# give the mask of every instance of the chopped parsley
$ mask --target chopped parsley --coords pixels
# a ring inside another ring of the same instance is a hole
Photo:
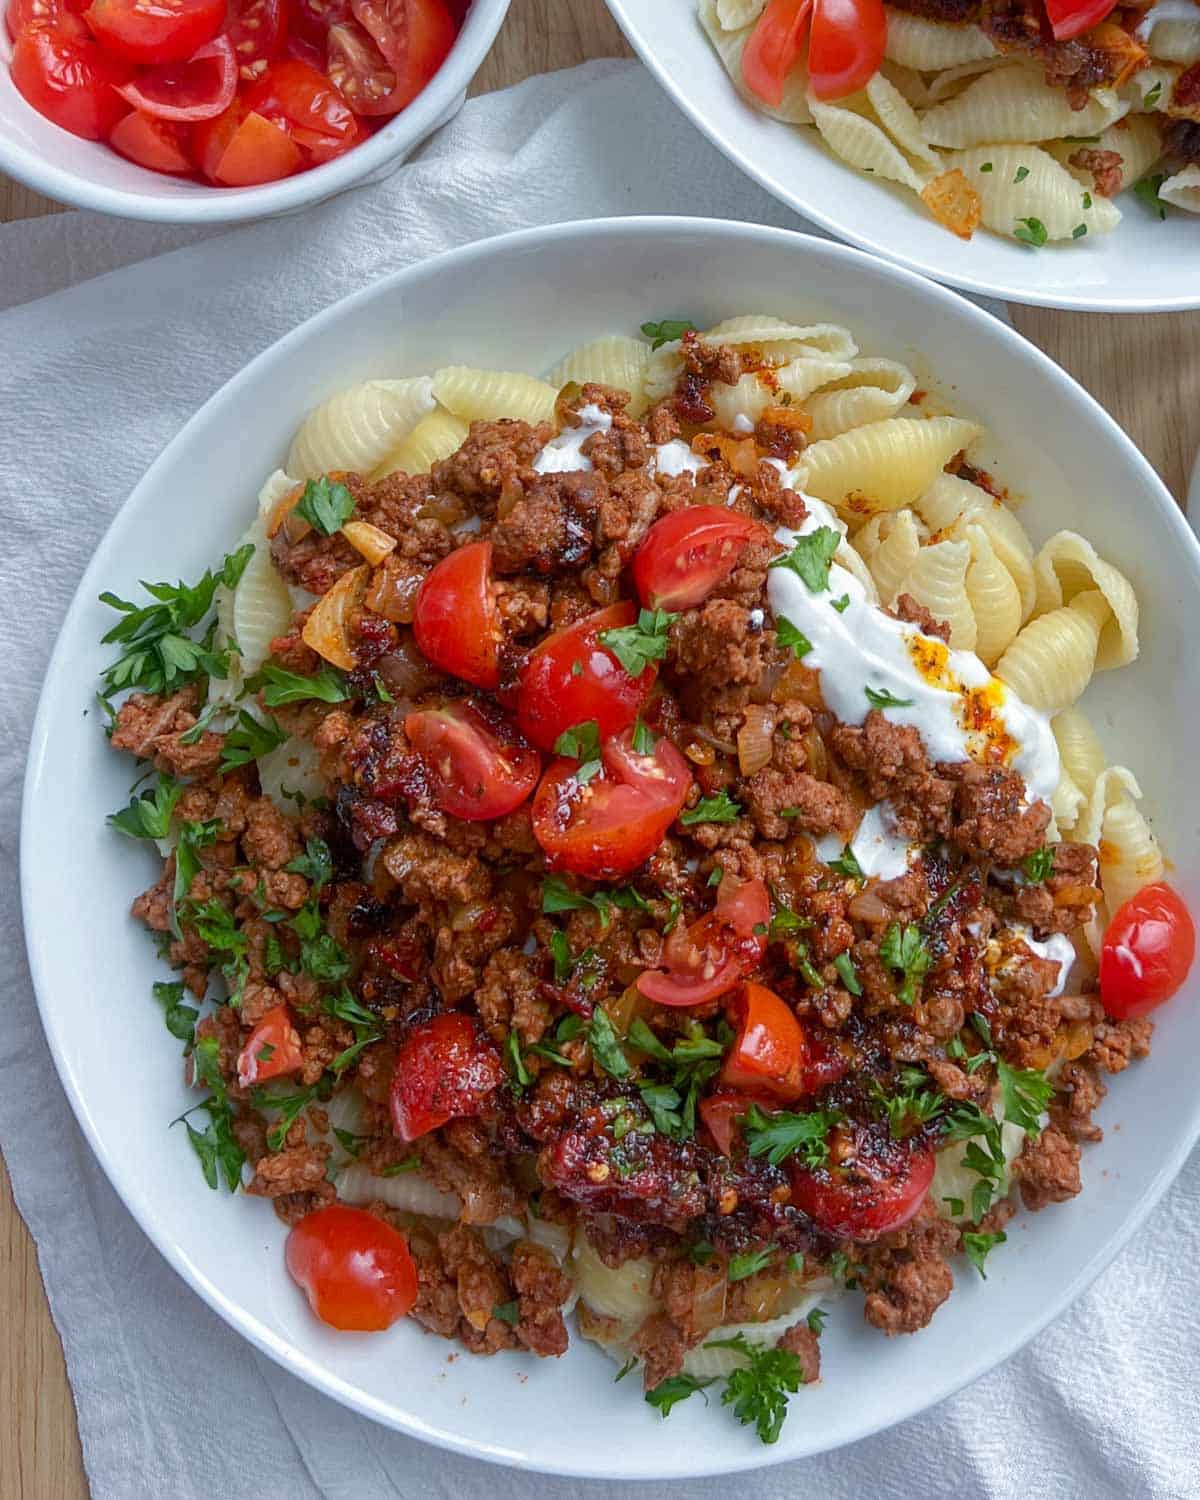
[[[1163,91],[1163,84],[1161,80],[1153,85],[1146,93],[1143,100],[1143,107],[1148,110],[1153,109],[1158,103]]]
[[[312,886],[311,894],[315,897],[332,877],[333,867],[330,849],[324,840],[314,837],[307,840],[304,853],[295,857],[283,867],[286,872],[300,874],[311,882]]]
[[[323,476],[306,483],[301,498],[294,508],[294,513],[310,523],[321,534],[329,536],[337,532],[353,513],[355,506],[355,500],[345,485]]]
[[[1093,202],[1091,194],[1085,191],[1082,195],[1082,205],[1085,210],[1089,210],[1093,207]]]
[[[631,744],[635,753],[643,755],[653,754],[657,741],[657,737],[649,727],[639,717],[635,722],[632,734]]]
[[[1161,220],[1166,220],[1166,205],[1162,202],[1159,191],[1167,175],[1160,172],[1147,175],[1134,184],[1133,190],[1136,197]]]
[[[1015,238],[1033,247],[1042,247],[1047,243],[1048,235],[1045,225],[1036,217],[1017,219],[1013,232]]]
[[[245,685],[250,692],[261,692],[266,707],[273,708],[292,703],[314,700],[330,703],[345,702],[349,696],[342,674],[327,665],[313,675],[296,674],[268,661]]]
[[[855,997],[862,996],[862,987],[857,975],[852,956],[849,952],[844,952],[837,955],[833,961],[833,965],[844,987],[849,994]]]
[[[939,1116],[944,1108],[944,1099],[938,1091],[931,1087],[928,1075],[919,1068],[905,1067],[898,1075],[896,1090],[889,1096],[878,1082],[873,1080],[873,1093],[877,1102],[882,1106],[888,1120],[890,1134],[897,1140],[904,1139],[922,1125]]]
[[[129,837],[141,839],[166,839],[175,807],[184,790],[182,785],[169,776],[160,775],[155,787],[132,799],[128,807],[108,816],[109,824]]]
[[[1041,1133],[1040,1117],[1047,1107],[1054,1090],[1053,1084],[1037,1069],[1014,1069],[1001,1059],[997,1061],[997,1073],[1002,1092],[1003,1106],[1005,1119],[1024,1130],[1028,1137],[1035,1138]]]
[[[263,723],[243,708],[239,713],[237,724],[226,733],[219,768],[223,773],[258,759],[282,745],[290,736],[271,715]]]
[[[805,1113],[776,1111],[768,1115],[757,1104],[752,1104],[743,1118],[745,1134],[749,1153],[752,1157],[766,1156],[771,1165],[777,1166],[790,1156],[798,1154],[806,1166],[814,1169],[824,1165],[829,1156],[827,1138],[832,1127],[840,1121],[841,1115],[835,1111],[822,1110]]]
[[[1053,874],[1055,859],[1055,845],[1046,845],[1036,850],[1025,858],[1022,863],[1022,870],[1027,879],[1034,883],[1044,882]]]
[[[728,1264],[727,1279],[731,1283],[746,1279],[765,1269],[775,1258],[778,1248],[772,1243],[760,1249],[732,1256]]]
[[[522,1055],[520,1038],[513,1029],[507,1037],[503,1050],[504,1064],[514,1085],[519,1089],[523,1089],[533,1082],[533,1076],[526,1066]]]
[[[866,877],[856,856],[850,844],[844,844],[842,855],[828,862],[828,867],[833,871],[848,878],[863,882]]]
[[[504,1303],[496,1304],[491,1311],[493,1317],[511,1326],[515,1326],[519,1318],[519,1308],[518,1303],[515,1299]]]
[[[1020,165],[1017,169],[1013,180],[1015,185],[1024,181],[1029,175],[1029,170],[1026,166]]]
[[[723,789],[714,796],[703,798],[692,808],[682,812],[679,819],[680,823],[686,826],[702,823],[734,823],[741,814],[743,808]]]
[[[575,773],[575,780],[582,785],[591,780],[601,770],[601,754],[598,721],[587,719],[560,734],[553,747],[555,754],[580,762]]]
[[[695,1132],[697,1106],[701,1089],[718,1071],[729,1040],[727,1029],[724,1036],[715,1039],[701,1033],[680,1039],[669,1051],[642,1018],[637,1018],[629,1028],[628,1043],[655,1062],[672,1070],[669,1084],[638,1085],[657,1131],[676,1139],[690,1138]]]
[[[640,325],[640,330],[645,337],[651,341],[652,352],[667,343],[682,339],[687,332],[695,330],[695,326],[689,319],[664,319],[657,322],[647,321]]]
[[[637,1366],[638,1361],[637,1356],[630,1356],[622,1366],[614,1378],[614,1383],[621,1381],[626,1376]]]
[[[330,1089],[323,1077],[316,1083],[291,1093],[271,1093],[263,1088],[256,1088],[252,1095],[252,1102],[256,1108],[277,1111],[279,1118],[267,1133],[267,1143],[272,1151],[279,1151],[283,1149],[288,1131],[304,1109],[319,1099],[328,1098]]]
[[[208,1036],[196,1043],[192,1055],[195,1080],[211,1090],[208,1098],[183,1113],[171,1124],[184,1123],[190,1143],[200,1162],[203,1175],[210,1189],[217,1190],[222,1176],[231,1192],[240,1186],[242,1168],[247,1157],[233,1134],[233,1113],[219,1065],[219,1045],[216,1037]],[[188,1117],[200,1110],[207,1112],[208,1124],[204,1131],[196,1130]]]
[[[979,169],[981,173],[990,173],[994,171],[994,162],[988,161],[981,164]]]
[[[828,590],[831,562],[842,541],[842,534],[832,527],[818,527],[814,531],[798,537],[790,552],[770,562],[770,568],[785,567],[796,573],[812,593]]]
[[[665,1419],[677,1404],[714,1383],[717,1377],[710,1377],[701,1379],[684,1374],[669,1377],[644,1394],[647,1403],[657,1408]],[[707,1405],[707,1395],[704,1398]]]
[[[948,1141],[964,1141],[968,1143],[962,1157],[963,1165],[980,1178],[971,1191],[970,1217],[978,1223],[1004,1189],[1007,1178],[1007,1164],[1003,1147],[1000,1122],[993,1117],[985,1114],[973,1103],[961,1103],[954,1108],[948,1119],[947,1137]]]
[[[768,931],[769,941],[778,941],[789,933],[813,927],[812,919],[804,918],[786,906],[781,906],[772,918]]]
[[[827,1310],[819,1306],[811,1309],[805,1318],[809,1330],[819,1337],[823,1332],[825,1322],[828,1316]],[[802,1265],[794,1269],[802,1270]],[[800,1257],[802,1263],[803,1257]]]
[[[246,935],[237,925],[231,912],[215,898],[189,908],[186,916],[196,932],[214,952],[222,955],[220,968],[228,987],[228,1003],[235,1007],[240,1005],[243,987],[249,974],[248,941]]]
[[[182,982],[155,982],[152,987],[153,996],[163,1008],[164,1023],[171,1035],[184,1042],[184,1054],[190,1053],[194,1044],[194,1029],[199,1013],[197,1009],[183,1003],[184,986]]]
[[[776,633],[778,644],[783,647],[791,647],[797,659],[801,659],[812,650],[812,642],[789,620],[780,614],[776,619]]]
[[[877,708],[896,707],[911,707],[915,700],[898,698],[886,689],[878,689],[868,686],[864,690],[868,701]]]
[[[763,1444],[773,1444],[778,1440],[787,1412],[789,1395],[798,1391],[805,1378],[798,1356],[786,1349],[754,1347],[743,1333],[730,1339],[709,1341],[707,1348],[733,1348],[746,1357],[746,1366],[735,1370],[728,1378],[721,1403],[732,1406],[734,1414],[743,1425],[753,1425]]]
[[[611,919],[610,909],[619,893],[598,892],[593,895],[570,889],[561,877],[552,874],[543,880],[541,909],[544,914],[555,914],[567,911],[593,909],[600,915],[601,929],[607,929]]]
[[[202,867],[198,851],[213,844],[222,825],[218,819],[201,822],[183,822],[175,852],[175,872],[170,913],[171,932],[178,940],[181,936],[179,910],[182,902],[186,899],[193,880]]]
[[[597,1007],[586,1027],[586,1036],[593,1057],[599,1066],[613,1078],[620,1079],[627,1077],[631,1071],[629,1062],[608,1015],[602,1008]]]
[[[850,597],[848,593],[845,593],[837,599],[830,601],[832,608],[839,613],[844,613],[850,603]]]
[[[351,962],[345,951],[323,927],[319,909],[315,901],[310,899],[288,924],[300,940],[300,970],[319,981],[337,983],[350,974]]]
[[[910,1006],[914,1004],[925,976],[932,963],[932,955],[920,928],[914,924],[902,925],[894,921],[889,925],[879,946],[879,956],[882,962],[903,976],[897,994],[902,1003]]]
[[[988,1255],[995,1246],[1006,1242],[1007,1237],[1004,1231],[986,1232],[969,1232],[963,1232],[962,1241],[964,1252],[983,1278],[986,1279],[985,1262]]]
[[[1078,239],[1084,237],[1087,233],[1087,224],[1082,222],[1072,229],[1072,239]]]
[[[633,678],[639,678],[650,664],[665,658],[668,645],[668,632],[675,615],[660,609],[641,609],[636,622],[632,625],[604,630],[597,637],[598,641],[615,655],[623,668]]]

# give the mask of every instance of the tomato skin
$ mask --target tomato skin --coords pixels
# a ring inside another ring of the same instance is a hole
[[[1055,39],[1061,41],[1073,39],[1101,22],[1116,8],[1117,0],[1045,0],[1047,14]]]
[[[442,0],[349,0],[353,19],[343,19],[330,27],[326,41],[330,77],[357,113],[370,116],[394,114],[406,107],[435,75],[453,46],[457,27]]]
[[[587,721],[596,721],[601,744],[633,724],[651,689],[658,671],[652,663],[635,679],[626,672],[615,655],[597,639],[603,631],[632,625],[639,612],[632,601],[621,601],[553,633],[530,653],[521,669],[517,713],[518,724],[527,739],[542,750],[552,751],[561,733]]]
[[[225,19],[225,0],[94,0],[83,14],[94,35],[110,54],[138,64],[157,65],[184,61],[218,34]]]
[[[87,0],[9,0],[5,16],[7,28],[11,38],[15,41],[28,26],[35,25],[62,28],[83,39],[89,34],[78,18],[86,6]]]
[[[738,1029],[719,1076],[720,1084],[733,1090],[765,1092],[784,1104],[818,1092],[841,1077],[848,1067],[845,1059],[809,1026],[801,1022],[781,998],[761,984],[746,981],[738,995],[733,1010]]]
[[[193,153],[202,171],[214,183],[230,187],[256,185],[286,177],[304,167],[301,150],[277,125],[252,112],[247,113],[239,99],[228,110],[214,119],[197,122],[192,128]]]
[[[61,128],[84,139],[97,140],[105,138],[128,109],[117,90],[129,80],[131,65],[108,56],[96,43],[82,35],[82,23],[72,16],[65,18],[74,24],[50,27],[38,24],[27,26],[14,43],[10,72],[14,86],[32,107]]]
[[[407,1143],[445,1124],[449,1119],[479,1115],[505,1077],[499,1054],[470,1017],[459,1012],[445,1012],[414,1028],[398,1050],[391,1090],[391,1109],[394,1129],[398,1137]]]
[[[502,634],[499,615],[491,583],[492,543],[484,540],[458,548],[434,566],[421,585],[414,604],[413,634],[424,657],[443,671],[491,692],[500,684],[499,647]]]
[[[532,809],[533,832],[551,868],[595,879],[613,879],[630,873],[651,857],[682,807],[692,783],[691,772],[680,752],[664,737],[659,739],[651,755],[640,754],[632,749],[632,731],[627,730],[618,737],[602,742],[601,770],[582,787],[577,780],[578,761],[558,758],[549,765],[537,790]]]
[[[188,174],[196,171],[190,155],[190,136],[186,125],[157,120],[132,110],[114,128],[107,139],[114,150],[143,167],[163,173]]]
[[[655,1003],[682,1008],[701,1004],[727,993],[760,964],[766,951],[771,914],[768,890],[762,880],[741,881],[728,874],[721,880],[714,909],[684,929],[677,925],[662,950],[666,968],[642,972],[637,981],[638,989]]]
[[[282,53],[287,35],[287,13],[283,0],[232,0],[225,29],[235,56],[241,80],[252,84],[261,79],[267,66]]]
[[[541,766],[540,758],[498,712],[463,699],[432,710],[409,713],[405,719],[405,732],[420,761],[430,791],[441,810],[468,821],[486,821],[507,815],[526,801],[537,784]]]
[[[770,0],[744,50],[742,60],[743,79],[750,91],[773,107],[778,108],[782,101],[785,81],[798,59],[802,50],[812,0]]]
[[[648,608],[676,611],[696,607],[733,572],[745,546],[751,539],[768,537],[767,529],[754,520],[720,506],[690,506],[662,517],[650,527],[634,556],[632,568],[634,582],[642,603]]]
[[[935,1153],[927,1148],[889,1140],[881,1142],[860,1126],[855,1132],[854,1173],[845,1166],[828,1166],[815,1170],[789,1162],[793,1206],[809,1216],[827,1234],[859,1241],[871,1241],[896,1229],[914,1217],[924,1202],[934,1175]]]
[[[284,1255],[289,1273],[305,1293],[312,1311],[325,1324],[342,1331],[373,1332],[385,1330],[411,1310],[418,1293],[418,1276],[404,1235],[366,1210],[338,1203],[317,1210],[295,1223],[289,1234]]]
[[[258,81],[242,92],[245,105],[281,128],[317,163],[329,160],[358,143],[364,135],[353,113],[326,76],[299,59],[285,58],[269,66]]]
[[[201,121],[219,116],[233,103],[238,74],[233,52],[227,37],[220,36],[199,49],[183,63],[164,65],[144,70],[117,90],[130,105],[156,118],[182,122]]]
[[[814,0],[808,63],[811,86],[816,97],[823,101],[840,99],[863,88],[878,70],[883,60],[887,33],[887,23],[882,0]]]
[[[303,1051],[300,1037],[294,1026],[289,1008],[284,1004],[267,1011],[253,1029],[238,1058],[237,1071],[239,1085],[244,1088],[297,1071],[303,1064]],[[272,1049],[265,1058],[260,1055],[264,1048]]]
[[[756,1106],[768,1113],[777,1106],[778,1101],[764,1094],[755,1094],[719,1087],[699,1101],[699,1116],[708,1130],[718,1150],[728,1158],[733,1158],[735,1142],[741,1141],[742,1132],[736,1121],[752,1107]]]
[[[1171,886],[1159,881],[1140,890],[1120,907],[1110,922],[1103,941],[1099,969],[1101,999],[1107,1014],[1119,1020],[1144,1016],[1172,997],[1186,980],[1195,955],[1195,927],[1190,912]]]

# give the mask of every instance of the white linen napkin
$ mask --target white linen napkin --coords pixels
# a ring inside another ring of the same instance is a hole
[[[238,1500],[268,1496],[322,1500],[623,1499],[647,1494],[639,1485],[586,1484],[500,1470],[424,1446],[355,1416],[276,1367],[233,1333],[167,1267],[123,1208],[84,1143],[58,1085],[37,1017],[21,941],[16,872],[18,806],[28,733],[46,661],[68,601],[95,544],[136,480],[189,414],[255,353],[307,316],[382,274],[442,249],[511,228],[595,215],[659,212],[713,215],[794,227],[796,219],[708,146],[640,67],[598,62],[477,100],[394,177],[301,215],[214,236],[74,214],[0,228],[0,588],[0,643],[7,685],[0,727],[0,944],[9,961],[0,988],[0,1137],[19,1206],[32,1232],[75,1395],[85,1461],[96,1500]],[[858,1500],[862,1496],[1194,1498],[1200,1491],[1200,1158],[1194,1155],[1158,1212],[1091,1292],[1021,1355],[925,1416],[838,1453],[733,1481],[748,1500]],[[688,1496],[725,1500],[729,1480],[689,1483]]]

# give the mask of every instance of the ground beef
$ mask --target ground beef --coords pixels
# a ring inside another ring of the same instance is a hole
[[[1031,1211],[1037,1211],[1051,1203],[1063,1202],[1078,1194],[1081,1189],[1080,1167],[1081,1150],[1079,1145],[1055,1125],[1051,1123],[1036,1140],[1027,1140],[1013,1167],[1013,1179],[1019,1184],[1024,1205]]]
[[[630,1342],[631,1351],[643,1361],[643,1387],[649,1391],[681,1371],[688,1347],[682,1331],[664,1312],[650,1315],[637,1330]]]
[[[1115,197],[1123,188],[1123,170],[1124,160],[1120,152],[1082,147],[1068,157],[1069,165],[1091,173],[1093,177],[1093,189],[1098,195],[1108,198]]]
[[[533,478],[513,505],[497,522],[491,533],[494,566],[500,574],[516,573],[527,567],[541,574],[555,572],[565,563],[579,563],[590,556],[599,509],[608,495],[608,485],[603,475],[593,471],[542,474]]]
[[[899,831],[909,838],[930,838],[949,834],[954,791],[952,784],[934,773],[917,729],[892,723],[878,710],[872,708],[861,727],[837,725],[830,734],[830,747],[844,764],[860,776],[869,801],[891,800]]]
[[[1056,1093],[1050,1109],[1052,1122],[1063,1132],[1080,1141],[1099,1141],[1104,1133],[1091,1119],[1092,1113],[1108,1092],[1093,1065],[1081,1060],[1063,1063],[1055,1081]]]
[[[916,601],[910,594],[902,593],[897,597],[893,613],[895,618],[915,625],[923,634],[940,639],[948,645],[950,640],[950,627],[947,622],[936,620],[927,608]]]
[[[1153,1023],[1143,1018],[1123,1021],[1105,1020],[1095,1026],[1093,1044],[1088,1056],[1107,1072],[1115,1074],[1124,1070],[1131,1060],[1149,1055]]]
[[[939,773],[955,784],[955,792],[951,838],[970,859],[991,859],[1002,866],[1013,867],[1043,845],[1051,814],[1049,806],[1040,801],[1026,807],[1024,801],[1025,786],[1021,777],[1011,770],[966,763],[938,766]]]
[[[518,1299],[517,1339],[530,1351],[542,1357],[558,1357],[567,1351],[568,1337],[561,1309],[571,1292],[573,1284],[546,1248],[521,1240],[514,1249],[509,1274]]]
[[[171,695],[134,693],[119,707],[110,743],[115,749],[128,751],[139,758],[152,760],[158,770],[174,776],[198,776],[213,771],[219,762],[224,742],[223,736],[206,730],[190,745],[182,739],[197,723],[197,690],[190,687]]]
[[[330,1202],[336,1195],[333,1185],[326,1180],[326,1169],[331,1150],[327,1144],[304,1144],[286,1145],[283,1150],[263,1157],[257,1162],[254,1175],[246,1191],[252,1195],[275,1198],[296,1193],[314,1194]]]
[[[1200,122],[1183,119],[1169,121],[1164,132],[1164,152],[1185,164],[1200,165]]]
[[[489,1354],[514,1346],[515,1338],[510,1322],[496,1316],[496,1310],[510,1301],[512,1288],[502,1267],[487,1249],[475,1231],[460,1225],[438,1235],[438,1247],[446,1274],[454,1279],[458,1304],[462,1319],[458,1335],[473,1352]]]
[[[506,1215],[515,1215],[524,1212],[524,1197],[510,1180],[503,1156],[487,1150],[474,1149],[479,1141],[471,1136],[476,1127],[469,1121],[459,1121],[454,1124],[464,1128],[455,1132],[450,1126],[435,1135],[422,1138],[419,1147],[422,1174],[438,1189],[455,1195],[462,1201],[461,1218],[467,1224],[486,1224]]]
[[[417,906],[433,902],[465,902],[487,895],[491,887],[491,877],[479,857],[450,854],[426,833],[413,832],[402,835],[388,844],[381,857],[383,866],[398,885],[407,903]]]
[[[820,1374],[820,1351],[818,1335],[803,1320],[789,1327],[778,1341],[777,1347],[798,1356],[802,1382],[808,1384],[818,1381]]]
[[[905,1227],[882,1238],[862,1254],[865,1268],[859,1280],[865,1291],[865,1319],[886,1334],[911,1333],[925,1327],[952,1290],[954,1277],[947,1258],[957,1249],[958,1232],[955,1226],[942,1219],[932,1199],[928,1197],[915,1218]]]
[[[472,422],[468,438],[454,454],[434,465],[432,475],[435,490],[491,507],[503,496],[512,496],[520,492],[523,479],[529,477],[532,461],[551,435],[551,429],[545,424],[532,425],[519,421]]]
[[[247,825],[242,837],[242,846],[249,863],[276,872],[303,852],[301,843],[293,823],[282,815],[268,797],[261,797],[250,804],[246,813]]]
[[[835,832],[849,838],[858,822],[859,811],[844,793],[827,781],[822,781],[803,771],[783,772],[770,767],[756,773],[743,784],[741,795],[760,835],[769,839],[786,839],[794,830],[818,836]]]

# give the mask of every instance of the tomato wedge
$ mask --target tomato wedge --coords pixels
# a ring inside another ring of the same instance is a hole
[[[718,1150],[726,1157],[733,1157],[735,1142],[740,1140],[742,1132],[737,1122],[754,1105],[767,1112],[777,1107],[778,1101],[764,1094],[756,1095],[728,1089],[718,1088],[700,1100],[699,1113],[702,1122],[707,1128]]]
[[[128,108],[117,92],[131,76],[131,65],[108,56],[95,42],[84,36],[82,23],[70,15],[64,17],[65,24],[53,27],[37,24],[25,27],[14,44],[10,70],[13,84],[28,103],[57,126],[87,140],[105,139]]]
[[[186,62],[147,69],[118,90],[130,105],[156,118],[175,121],[201,121],[219,116],[232,105],[237,83],[237,67],[228,37],[220,36],[199,49]]]
[[[235,101],[228,111],[214,119],[197,122],[192,131],[193,149],[197,161],[205,175],[216,184],[232,187],[255,185],[284,178],[301,169],[304,163],[301,151],[282,129],[254,112],[247,113],[241,101]]]
[[[669,514],[652,524],[633,559],[633,579],[642,602],[648,607],[675,611],[696,607],[734,571],[747,543],[756,538],[765,540],[769,533],[760,523],[720,506],[696,505]]]
[[[410,1311],[418,1294],[418,1275],[404,1235],[368,1211],[336,1202],[307,1215],[293,1226],[286,1242],[285,1259],[289,1273],[305,1293],[313,1313],[326,1324],[342,1331],[383,1331]]]
[[[28,26],[37,25],[62,28],[82,39],[87,35],[86,28],[76,19],[86,7],[87,0],[9,0],[5,16],[7,28],[12,39],[16,40]]]
[[[730,1089],[766,1092],[779,1101],[790,1102],[819,1091],[846,1073],[846,1060],[811,1026],[801,1022],[778,995],[758,983],[745,982],[734,1005],[738,1030],[720,1073],[720,1083]]]
[[[604,632],[630,626],[639,614],[632,601],[622,601],[553,633],[531,652],[521,670],[517,713],[518,723],[525,736],[542,750],[553,750],[560,735],[580,724],[595,721],[602,743],[633,723],[648,696],[658,671],[652,662],[634,679],[600,638]]]
[[[394,114],[410,103],[438,71],[453,45],[457,26],[442,0],[350,0],[354,19],[331,26],[327,37],[329,75],[357,113],[369,115]]]
[[[351,19],[350,0],[288,0],[287,30],[289,43],[299,40],[316,49],[323,63],[328,33],[332,26],[342,24]]]
[[[1148,1014],[1174,995],[1186,980],[1195,955],[1195,927],[1189,911],[1175,891],[1167,884],[1159,881],[1140,890],[1119,908],[1110,922],[1103,941],[1099,969],[1101,997],[1106,1013],[1117,1019],[1128,1019]]]
[[[785,81],[802,53],[812,0],[769,0],[742,54],[742,78],[750,91],[773,107],[778,108],[782,102]]]
[[[1045,0],[1047,13],[1055,39],[1061,41],[1073,39],[1103,21],[1116,7],[1118,0]]]
[[[422,655],[443,671],[483,689],[494,690],[500,682],[499,647],[502,636],[499,612],[492,587],[492,542],[483,540],[459,548],[437,563],[421,584],[414,605],[413,633]]]
[[[95,0],[84,13],[86,21],[99,42],[112,54],[138,64],[158,65],[185,61],[219,33],[225,19],[225,0]]]
[[[887,33],[887,23],[882,0],[814,0],[808,62],[811,89],[818,100],[827,101],[843,98],[863,88],[879,69],[883,60]]]
[[[299,59],[285,58],[267,67],[261,78],[244,91],[243,96],[247,109],[255,111],[281,128],[317,163],[330,160],[357,144],[365,135],[352,111],[327,77]]]
[[[483,705],[459,700],[437,709],[411,713],[405,717],[405,732],[420,761],[423,775],[434,800],[443,811],[472,822],[500,818],[519,807],[535,789],[541,767],[540,758],[500,713]]]
[[[686,800],[692,778],[687,762],[666,737],[660,738],[649,754],[634,750],[632,730],[602,742],[600,769],[583,784],[579,779],[580,763],[563,757],[552,762],[541,781],[532,808],[533,833],[552,867],[594,879],[610,879],[629,874],[653,854]]]
[[[165,173],[188,174],[195,170],[189,152],[188,126],[160,120],[132,111],[119,121],[109,136],[109,144],[122,155],[148,169]]]
[[[455,1118],[479,1115],[504,1079],[504,1070],[498,1053],[471,1018],[459,1012],[445,1012],[415,1027],[398,1050],[391,1090],[391,1112],[395,1131],[402,1141],[412,1141]]]
[[[861,1127],[854,1128],[852,1152],[844,1161],[815,1170],[789,1162],[793,1205],[811,1218],[827,1235],[868,1242],[900,1227],[917,1214],[932,1182],[935,1164],[933,1151],[910,1143],[893,1141],[889,1136]]]
[[[728,992],[759,965],[766,950],[771,916],[768,890],[762,880],[741,881],[727,873],[721,880],[714,909],[685,929],[676,926],[663,948],[664,969],[646,971],[637,979],[638,988],[653,1002],[674,1007],[686,1007],[701,1004]]]
[[[287,14],[283,0],[231,0],[225,31],[233,49],[241,80],[252,83],[261,79],[269,63],[282,53],[287,33]]]
[[[272,1078],[295,1072],[303,1065],[303,1051],[300,1037],[292,1021],[291,1013],[286,1005],[279,1005],[266,1012],[253,1029],[238,1058],[237,1071],[239,1085],[245,1088]]]

